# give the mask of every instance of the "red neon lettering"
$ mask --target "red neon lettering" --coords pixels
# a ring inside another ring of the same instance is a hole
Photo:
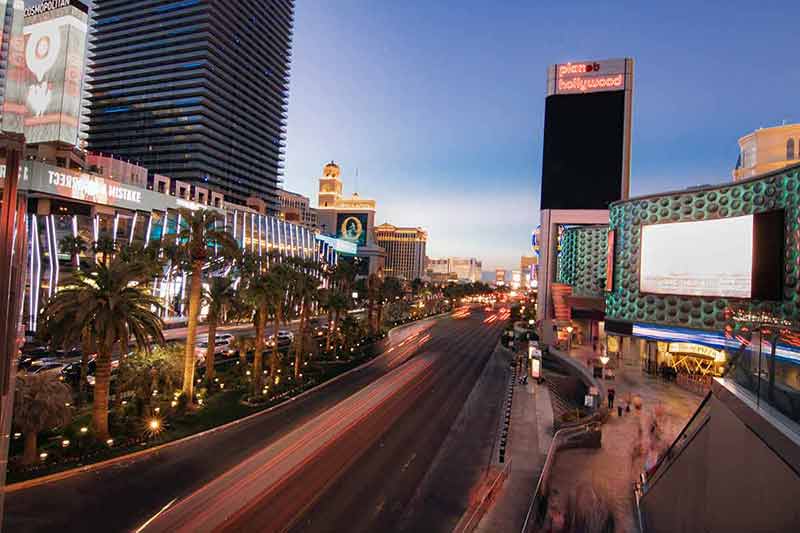
[[[592,78],[587,78],[577,77],[566,80],[558,79],[558,90],[562,92],[565,91],[579,91],[583,92],[598,89],[604,89],[622,87],[624,82],[622,74],[614,76]]]

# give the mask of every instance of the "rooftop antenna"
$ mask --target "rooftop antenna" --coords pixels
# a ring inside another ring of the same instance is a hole
[[[356,166],[355,173],[355,192],[359,192],[359,171],[357,167]]]

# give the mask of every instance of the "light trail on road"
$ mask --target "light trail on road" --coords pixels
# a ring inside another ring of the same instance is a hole
[[[424,356],[411,361],[400,369],[383,377],[265,449],[176,504],[146,527],[143,531],[212,531],[221,526],[233,515],[247,506],[253,498],[267,496],[313,458],[324,451],[331,443],[378,409],[413,380],[420,379],[431,366],[435,356]]]

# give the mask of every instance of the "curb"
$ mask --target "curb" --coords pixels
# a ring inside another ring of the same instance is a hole
[[[386,354],[381,354],[331,379],[326,381],[284,401],[266,409],[209,429],[159,445],[87,465],[76,467],[60,472],[7,485],[2,492],[7,494],[67,479],[82,474],[104,469],[109,466],[142,458],[156,453],[191,441],[197,438],[213,434],[272,412],[323,388],[330,385],[359,370],[366,368],[375,363]],[[426,318],[422,320],[401,325],[390,329],[387,335],[396,330],[444,317],[451,313],[444,313]]]

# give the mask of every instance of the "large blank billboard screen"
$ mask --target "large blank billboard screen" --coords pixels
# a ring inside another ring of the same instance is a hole
[[[546,97],[541,194],[541,209],[608,209],[610,203],[622,199],[625,134],[625,90],[582,94],[558,94]]]
[[[642,227],[640,277],[640,291],[644,293],[741,298],[751,298],[753,273],[753,215],[739,217],[704,221],[648,225]]]

